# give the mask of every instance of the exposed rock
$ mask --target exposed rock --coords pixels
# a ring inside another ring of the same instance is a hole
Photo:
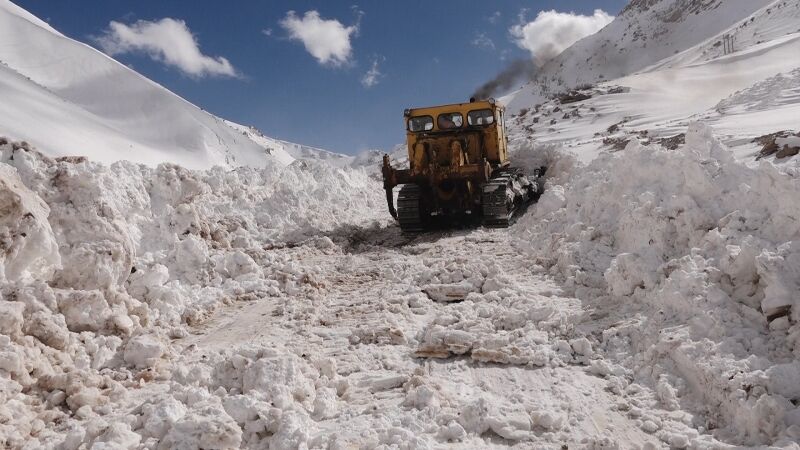
[[[787,138],[791,136],[800,136],[800,133],[795,133],[785,130],[757,137],[752,142],[761,145],[762,147],[756,159],[760,159],[767,156],[776,155],[777,158],[783,158],[789,156],[794,156],[798,152],[790,153],[792,152],[791,148],[786,148],[777,144],[775,140],[782,138]],[[777,155],[778,152],[782,152],[780,156]]]
[[[680,146],[685,144],[685,133],[682,133],[675,136],[659,139],[657,142],[665,148],[671,150],[676,150]]]

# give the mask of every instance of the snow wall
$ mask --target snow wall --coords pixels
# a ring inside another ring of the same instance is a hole
[[[514,231],[518,246],[535,263],[563,282],[565,289],[583,300],[585,305],[613,318],[595,346],[616,358],[621,370],[620,383],[643,382],[657,386],[667,408],[688,407],[715,419],[707,429],[723,428],[721,436],[746,445],[769,443],[781,438],[791,442],[800,437],[800,410],[795,406],[800,399],[800,242],[800,170],[788,164],[779,168],[766,160],[753,168],[736,161],[705,124],[693,123],[686,134],[686,144],[674,151],[644,146],[633,140],[622,152],[604,153],[584,167],[565,155],[546,155],[558,170],[533,212],[522,218]]]
[[[363,170],[337,169],[321,163],[297,162],[287,167],[190,170],[166,163],[154,168],[122,161],[106,167],[81,157],[47,158],[25,144],[0,140],[0,382],[0,448],[14,448],[37,443],[45,447],[76,448],[83,444],[97,448],[127,448],[151,441],[209,448],[239,447],[243,431],[220,405],[178,392],[151,399],[133,415],[104,419],[148,381],[168,379],[169,340],[187,335],[186,326],[200,323],[225,302],[291,294],[310,279],[293,261],[269,251],[271,247],[308,239],[323,246],[332,243],[325,235],[345,224],[362,224],[386,216],[383,193]]]

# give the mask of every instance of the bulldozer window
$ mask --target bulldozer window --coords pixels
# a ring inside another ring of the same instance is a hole
[[[490,125],[494,123],[495,119],[493,111],[489,109],[483,109],[481,110],[470,111],[468,114],[468,124],[471,126],[479,126]]]
[[[433,118],[430,116],[411,117],[408,122],[408,127],[409,131],[414,132],[429,131],[433,129]]]
[[[459,128],[463,125],[463,117],[460,113],[455,112],[451,113],[444,113],[439,115],[437,121],[439,130],[446,130],[450,129]]]

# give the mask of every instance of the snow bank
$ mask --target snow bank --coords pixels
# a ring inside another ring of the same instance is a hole
[[[127,162],[104,166],[80,157],[49,159],[23,144],[0,142],[0,298],[0,447],[11,448],[37,444],[48,447],[134,448],[152,438],[163,439],[160,449],[178,444],[208,448],[238,447],[243,435],[236,421],[224,414],[228,406],[190,396],[179,404],[172,401],[129,416],[114,413],[147,381],[169,379],[168,359],[174,358],[169,339],[186,335],[186,324],[200,323],[223,303],[298,292],[309,276],[291,260],[268,250],[274,246],[384,217],[382,189],[362,170],[337,169],[321,164],[297,162],[286,168],[188,170],[168,163],[152,168]],[[259,386],[264,387],[271,375],[263,374]]]
[[[800,348],[800,302],[796,294],[800,285],[800,199],[800,172],[791,168],[779,169],[766,161],[754,169],[735,161],[729,151],[714,138],[711,128],[695,122],[686,133],[686,144],[676,151],[641,146],[634,139],[623,152],[603,154],[586,166],[574,171],[570,179],[561,186],[551,182],[535,211],[521,220],[515,231],[519,247],[563,282],[565,288],[591,303],[613,307],[623,320],[603,332],[599,350],[619,357],[618,362],[663,391],[666,407],[676,402],[706,415],[716,435],[747,445],[788,442],[800,437],[799,392],[790,387],[800,382],[797,359]]]

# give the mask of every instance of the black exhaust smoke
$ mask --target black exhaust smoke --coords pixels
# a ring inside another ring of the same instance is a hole
[[[485,83],[475,90],[472,96],[478,99],[486,99],[494,95],[510,89],[518,82],[527,82],[532,80],[536,74],[537,66],[534,60],[529,58],[513,60],[509,65],[491,80]]]

